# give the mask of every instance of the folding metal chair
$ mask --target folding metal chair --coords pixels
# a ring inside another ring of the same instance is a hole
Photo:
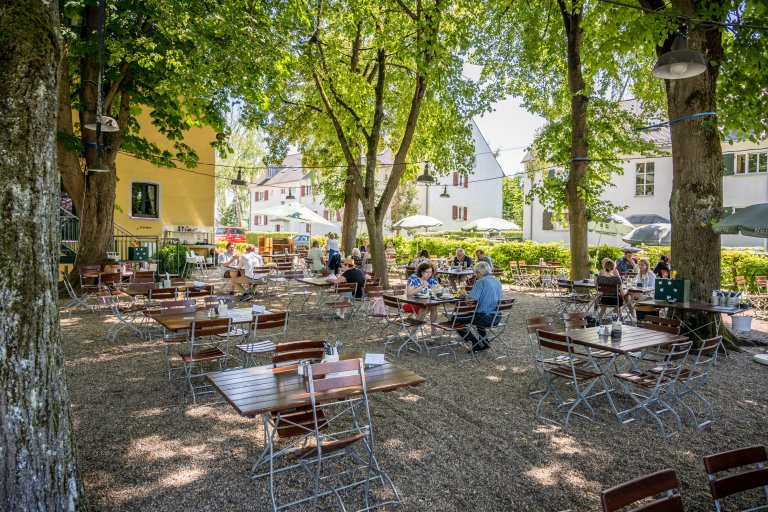
[[[497,360],[507,357],[512,347],[505,341],[507,327],[510,324],[515,299],[501,299],[494,314],[494,318],[491,326],[486,327],[486,343],[490,344],[491,349],[494,353]],[[498,355],[494,345],[497,340],[504,350],[504,355]]]
[[[579,367],[573,345],[568,335],[538,330],[537,334],[539,347],[543,354],[550,351],[554,357],[544,359],[550,359],[557,362],[553,364],[546,364],[542,377],[547,390],[537,403],[536,416],[539,420],[549,422],[562,427],[567,427],[572,413],[594,422],[594,410],[588,400],[591,390],[598,381],[602,374]],[[541,407],[550,395],[554,396],[557,409],[562,410],[567,409],[564,421],[547,417],[541,414]],[[573,390],[575,397],[571,400],[567,400],[557,384],[561,382],[565,382],[567,388]],[[576,412],[576,409],[582,402],[589,410],[589,416]],[[559,354],[567,354],[566,359],[559,359]]]
[[[617,413],[624,424],[634,421],[634,413],[639,410],[647,412],[657,423],[664,437],[668,438],[680,431],[681,423],[679,416],[664,398],[671,397],[672,393],[691,347],[693,342],[686,342],[673,344],[662,365],[658,367],[656,372],[647,372],[635,370],[615,375],[615,379],[630,398],[635,402],[635,406]],[[659,415],[667,411],[673,418],[676,428],[668,434],[665,432],[664,423]],[[638,388],[637,392],[632,388]]]
[[[669,318],[650,315],[646,315],[643,320],[638,326],[645,329],[672,334],[680,334],[682,322],[678,319]],[[656,364],[663,362],[666,357],[666,353],[662,349],[654,352],[631,352],[628,354],[630,358],[630,362],[634,368],[639,360]]]
[[[352,301],[357,289],[357,283],[351,282],[334,284],[329,291],[328,289],[326,299],[323,303],[324,312],[323,316],[326,318],[337,319],[343,319],[353,306]]]
[[[723,511],[723,499],[738,493],[762,488],[762,493],[755,495],[754,507],[742,510],[742,512],[749,512],[768,509],[768,455],[764,446],[757,445],[748,447],[736,449],[704,457],[704,463],[708,478],[710,490],[717,512]],[[731,471],[728,475],[718,477],[716,473]],[[738,468],[743,470],[735,474],[732,471]]]
[[[117,322],[109,325],[107,332],[107,337],[110,342],[115,342],[118,334],[126,329],[131,331],[143,340],[144,334],[137,325],[137,315],[143,311],[143,306],[132,303],[122,303],[119,296],[108,293],[98,297],[100,301],[105,307],[110,312]]]
[[[254,363],[255,354],[269,353],[274,351],[277,343],[285,341],[288,327],[288,312],[276,312],[253,315],[252,321],[250,325],[250,330],[245,343],[236,345],[236,347],[243,355],[243,365],[248,367],[248,362]]]
[[[405,304],[399,298],[384,296],[383,298],[385,306],[389,309],[389,314],[387,318],[387,326],[393,336],[384,342],[384,352],[386,355],[389,345],[402,341],[395,356],[399,357],[401,351],[407,347],[420,353],[423,351],[420,342],[415,336],[417,332],[423,335],[422,328],[428,322],[407,316],[403,308]]]
[[[92,296],[86,292],[79,295],[76,292],[70,281],[70,275],[67,269],[62,272],[62,277],[65,289],[71,301],[62,311],[62,313],[67,312],[70,317],[73,311],[80,309],[93,313],[94,309],[92,305],[88,304],[87,301]]]
[[[204,368],[214,363],[218,365],[218,371],[223,371],[226,366],[227,353],[218,347],[219,343],[212,336],[228,332],[231,328],[231,318],[218,318],[217,319],[193,321],[188,340],[188,350],[179,352],[182,362],[182,366],[190,388],[194,404],[196,404],[196,398],[198,394],[213,393],[213,388],[203,379],[209,372]],[[202,380],[202,384],[196,386],[194,381],[198,379]]]
[[[383,294],[384,294],[382,286],[373,286],[366,284],[364,291],[365,300],[363,310],[363,316],[365,327],[363,341],[366,342],[371,329],[377,327],[382,328],[386,328],[386,323],[390,314],[389,309],[384,303]]]
[[[684,512],[682,500],[679,490],[679,484],[674,470],[666,469],[656,473],[640,477],[601,492],[602,512],[616,512],[647,498],[657,497],[651,502],[645,501],[636,507],[625,512],[638,512],[642,511],[651,512]]]
[[[180,366],[172,366],[172,359],[177,351],[179,346],[185,345],[188,341],[187,333],[170,332],[163,329],[162,334],[162,339],[165,350],[166,361],[167,365],[168,379],[171,380],[171,374],[173,370],[180,370],[184,367]],[[166,301],[159,304],[159,308],[157,314],[164,315],[187,314],[194,315],[197,309],[195,299],[185,299],[177,301]]]
[[[450,306],[446,307],[446,320],[439,322],[435,322],[431,324],[434,329],[443,333],[440,335],[440,343],[433,346],[427,346],[427,351],[434,350],[438,350],[438,356],[453,354],[454,360],[456,359],[455,346],[461,342],[465,342],[469,344],[469,353],[473,359],[475,354],[475,349],[486,342],[478,337],[475,342],[470,343],[464,337],[474,336],[471,331],[476,312],[477,302],[475,299],[467,299],[457,301],[451,304],[453,310],[449,311]],[[450,349],[450,353],[443,350]]]
[[[713,338],[702,341],[698,348],[692,348],[687,359],[687,364],[681,371],[676,385],[670,389],[672,398],[686,410],[691,418],[697,430],[701,429],[715,421],[715,412],[711,405],[699,391],[707,382],[717,357],[719,345],[722,341],[722,336]],[[699,422],[692,406],[693,400],[697,400],[704,407],[705,421]]]
[[[539,384],[544,385],[543,373],[546,371],[546,361],[540,350],[537,334],[538,330],[550,331],[554,331],[555,327],[555,318],[551,316],[541,316],[526,319],[526,326],[530,351],[531,355],[532,366],[537,377],[529,383],[527,387],[529,396],[545,392],[545,389],[533,389]]]

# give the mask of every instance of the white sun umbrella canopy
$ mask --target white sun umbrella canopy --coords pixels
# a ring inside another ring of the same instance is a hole
[[[438,219],[429,216],[421,215],[413,215],[402,219],[393,225],[394,228],[405,229],[413,229],[434,227],[442,225],[444,223]]]
[[[629,234],[634,228],[633,224],[623,217],[615,214],[612,214],[598,221],[590,221],[588,224],[588,230],[601,235],[611,235],[613,236]]]
[[[264,215],[290,221],[294,221],[305,224],[319,224],[336,227],[337,226],[300,203],[294,202],[266,208],[252,212],[255,215]]]
[[[633,244],[646,244],[665,245],[671,243],[671,224],[660,223],[646,225],[636,228],[622,238],[625,242]]]
[[[485,232],[490,231],[521,231],[520,227],[514,223],[501,218],[485,217],[487,218],[482,218],[471,221],[461,227],[461,231],[481,231]]]

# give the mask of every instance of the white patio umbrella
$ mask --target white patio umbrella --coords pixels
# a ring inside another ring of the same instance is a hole
[[[402,219],[393,225],[394,228],[405,229],[411,229],[435,227],[443,224],[443,222],[433,217],[422,215],[413,215]]]
[[[519,226],[512,222],[501,218],[486,217],[471,221],[461,227],[461,231],[481,231],[485,232],[494,231],[518,231],[522,229]]]
[[[625,242],[633,244],[646,244],[665,245],[671,243],[671,224],[659,223],[646,225],[636,228],[622,238]]]
[[[612,214],[598,221],[590,221],[588,224],[588,230],[595,233],[614,236],[627,234],[634,229],[633,224],[623,217],[615,214]]]
[[[255,215],[265,215],[290,221],[294,221],[305,224],[319,224],[336,227],[337,226],[300,203],[293,202],[266,208],[252,212]]]

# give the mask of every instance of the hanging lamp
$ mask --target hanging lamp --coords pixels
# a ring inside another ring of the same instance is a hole
[[[231,183],[232,186],[246,186],[247,184],[242,178],[241,171],[239,168],[237,172],[237,177],[236,179],[232,179],[230,183]]]
[[[288,200],[295,200],[296,198],[292,193],[292,188],[288,188],[288,194],[285,199]]]
[[[706,66],[703,55],[699,51],[688,48],[688,29],[687,25],[681,25],[678,36],[674,40],[670,51],[660,56],[653,70],[652,74],[657,77],[668,80],[672,80],[688,78],[696,76],[702,73],[706,70]]]
[[[427,185],[431,185],[435,183],[435,178],[429,174],[429,163],[426,163],[425,165],[423,174],[418,176],[416,179],[416,183]]]
[[[440,195],[439,197],[442,198],[449,198],[451,197],[449,193],[447,191],[447,185],[444,185],[444,187],[443,191]]]

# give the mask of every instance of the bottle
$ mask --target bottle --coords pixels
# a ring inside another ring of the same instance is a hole
[[[714,306],[718,306],[719,304],[719,299],[718,292],[715,290],[713,290],[711,296],[711,304]]]
[[[221,316],[225,316],[228,312],[228,307],[226,301],[222,300],[219,303],[219,315]]]

